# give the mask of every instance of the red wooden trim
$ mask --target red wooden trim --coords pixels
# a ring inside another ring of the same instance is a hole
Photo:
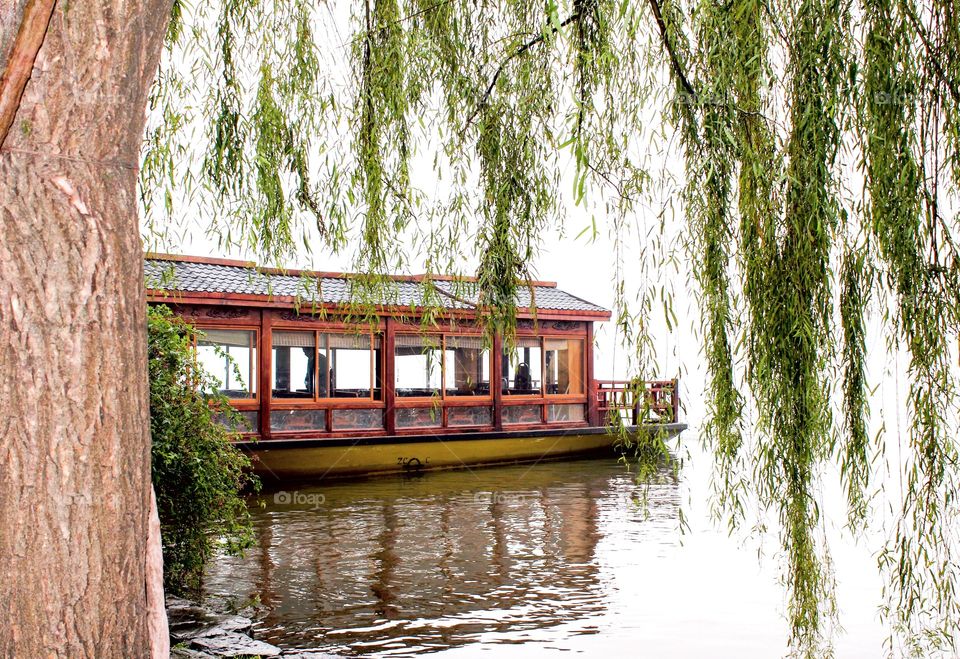
[[[428,407],[436,403],[440,406],[477,406],[490,405],[494,402],[494,398],[490,396],[449,396],[445,398],[441,396],[436,397],[414,396],[396,396],[395,401],[395,408]]]
[[[517,395],[505,394],[502,398],[502,405],[507,406],[526,404],[543,404],[546,400],[543,395]]]
[[[431,347],[443,350],[443,344],[442,340],[444,335],[444,331],[438,327],[425,330],[417,330],[412,326],[409,327],[403,326],[396,327],[395,333],[400,335],[421,336],[425,338],[437,338],[441,340],[436,344],[432,344],[424,347]]]
[[[679,378],[674,378],[672,381],[673,385],[672,408],[673,413],[672,416],[672,421],[676,422],[679,420],[680,402]]]
[[[360,430],[319,431],[315,430],[311,431],[297,431],[275,432],[272,438],[285,440],[294,439],[328,439],[387,436],[387,433],[382,429],[364,429]],[[333,415],[327,414],[328,419]]]
[[[243,326],[243,325],[260,326],[261,322],[260,318],[261,308],[249,306],[241,307],[222,305],[191,305],[169,304],[168,306],[175,315],[189,323],[194,325],[206,323],[220,323]]]
[[[544,404],[563,404],[588,403],[588,396],[585,394],[559,394],[547,395],[544,400]]]
[[[542,399],[546,397],[546,361],[545,338],[542,334],[539,338],[540,345],[541,361],[541,376],[540,381],[541,395]],[[547,409],[545,404],[540,408],[541,423],[546,424],[547,420]]]
[[[301,304],[301,311],[297,313],[297,319],[283,318],[283,312],[292,310],[296,312],[296,309],[272,310],[268,312],[272,318],[272,322],[275,327],[293,330],[299,328],[304,329],[345,333],[354,332],[358,333],[383,332],[385,325],[385,316],[379,316],[376,323],[355,321],[347,322],[344,317],[350,317],[349,313],[331,313],[326,308],[317,313],[309,313]]]
[[[443,400],[440,396],[395,396],[395,407],[399,408],[420,407],[428,407],[436,405],[438,407],[442,406]]]
[[[588,399],[586,394],[564,394],[566,395],[536,396],[514,396],[508,395],[503,397],[502,405],[505,407],[510,406],[548,404],[552,405],[588,403]]]
[[[371,401],[375,400],[374,395],[378,374],[376,371],[375,346],[374,335],[371,331],[369,334],[369,360],[368,371],[370,378],[370,399]]]
[[[440,351],[441,371],[440,386],[439,390],[441,401],[443,401],[446,397],[446,371],[447,367],[446,360],[446,335],[441,333],[440,342]],[[441,410],[441,423],[444,428],[446,425],[446,415],[445,410]]]
[[[443,407],[490,407],[493,403],[493,396],[452,396],[447,398],[443,399]]]
[[[272,398],[272,408],[279,410],[322,409],[384,409],[385,405],[383,401],[372,400],[364,398],[344,398],[309,400]]]
[[[590,387],[589,385],[585,385],[583,394],[545,394],[543,398],[544,402],[553,404],[568,403],[586,403],[589,397],[589,396],[586,392]]]
[[[408,313],[402,316],[393,316],[397,333],[422,333],[426,334],[437,333],[442,333],[470,335],[482,334],[485,330],[476,323],[476,318],[457,318],[443,319],[444,325],[434,324],[427,329],[413,316],[409,312],[408,308]]]
[[[253,306],[273,308],[296,308],[305,306],[304,300],[291,296],[274,296],[234,293],[214,292],[185,292],[149,289],[147,293],[148,302],[172,304],[217,304],[235,306]],[[611,312],[607,311],[537,309],[536,315],[531,309],[517,309],[517,317],[523,319],[554,320],[588,319],[607,320],[611,319]],[[371,309],[378,315],[396,314],[402,316],[412,315],[409,306],[375,305]],[[438,318],[475,318],[480,314],[474,309],[446,309],[438,314]],[[323,309],[330,313],[348,314],[349,310],[339,303],[324,303],[315,305],[315,309]],[[518,334],[523,334],[530,330],[518,329]],[[537,333],[535,327],[532,333]],[[312,303],[305,303],[312,307]]]
[[[446,434],[446,429],[442,427],[443,420],[442,414],[438,417],[433,417],[439,420],[439,425],[410,426],[398,427],[396,431],[396,435],[420,435],[418,434],[427,435]]]
[[[254,330],[260,332],[261,324],[258,316],[251,316],[250,318],[236,319],[212,319],[210,320],[185,318],[185,320],[198,329],[249,330]]]
[[[230,406],[239,411],[260,411],[260,402],[252,399],[227,399]]]
[[[271,426],[272,372],[272,333],[271,320],[267,311],[261,311],[261,330],[260,335],[261,339],[260,352],[259,379],[260,383],[259,392],[267,392],[261,396],[260,417],[260,435],[268,440],[271,436]]]
[[[501,334],[498,331],[493,338],[493,347],[491,351],[493,359],[493,364],[491,370],[491,391],[493,395],[494,410],[493,414],[494,426],[495,430],[502,430],[503,425],[502,420],[502,408],[503,404],[502,381],[503,376],[502,369],[502,354],[503,350]]]
[[[493,425],[489,424],[483,425],[449,425],[445,426],[444,430],[449,433],[469,432],[476,431],[488,431],[493,430]]]
[[[442,399],[435,399],[424,397],[396,397],[394,405],[395,409],[417,408],[424,409],[432,407],[488,407],[493,404],[493,400],[489,397],[477,397],[473,398],[461,397]]]
[[[424,426],[420,427],[397,428],[396,436],[424,435],[430,436],[437,435],[443,435],[452,434],[449,430],[440,426]],[[460,427],[454,427],[454,434],[462,428]],[[482,426],[479,428],[491,429],[493,426]],[[471,427],[461,427],[465,430],[469,430]],[[467,431],[462,434],[469,434]]]
[[[396,321],[388,316],[385,320],[385,329],[383,343],[383,356],[384,370],[382,388],[385,405],[385,428],[388,435],[396,432],[395,417],[395,406],[396,402],[395,389],[395,347]]]
[[[600,425],[600,420],[598,410],[598,404],[596,390],[596,383],[594,380],[594,332],[593,323],[586,323],[587,327],[587,333],[584,348],[585,376],[585,380],[588,398],[587,399],[587,422],[591,425]]]

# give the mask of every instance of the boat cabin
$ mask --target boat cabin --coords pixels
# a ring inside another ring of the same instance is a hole
[[[610,319],[610,311],[558,289],[553,282],[535,281],[518,290],[516,343],[508,352],[499,336],[485,342],[472,280],[432,277],[430,287],[423,287],[423,276],[396,276],[376,301],[364,300],[354,277],[348,274],[274,270],[243,261],[171,255],[146,255],[145,266],[149,303],[166,305],[204,333],[196,345],[199,360],[220,380],[220,390],[247,421],[248,427],[237,429],[263,448],[304,440],[356,439],[472,436],[478,437],[530,431],[566,433],[605,426],[604,417],[627,394],[623,383],[596,382],[593,371],[594,323]],[[677,409],[674,386],[667,404],[675,422]],[[425,328],[424,313],[437,314]]]

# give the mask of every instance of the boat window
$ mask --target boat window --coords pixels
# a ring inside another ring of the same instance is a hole
[[[478,406],[462,407],[458,406],[447,408],[447,424],[449,427],[468,426],[484,426],[493,424],[493,417],[492,408],[488,406]]]
[[[379,352],[379,336],[373,344],[370,334],[326,334],[326,340],[329,369],[329,388],[334,398],[371,398],[374,388],[379,389],[379,384],[374,377],[375,366],[380,360],[373,355],[374,349]]]
[[[446,336],[444,340],[445,378],[445,396],[490,396],[490,351],[484,347],[482,336]]]
[[[515,346],[512,352],[503,351],[503,373],[502,390],[505,395],[542,395],[542,359],[540,339],[533,337],[517,337]]]
[[[384,413],[382,409],[334,409],[332,412],[332,430],[371,430],[383,428]]]
[[[401,408],[395,409],[395,424],[397,428],[436,427],[442,427],[442,408],[432,405],[428,407]]]
[[[429,397],[439,395],[442,375],[441,354],[440,347],[441,341],[439,336],[431,336],[399,334],[395,338],[394,370],[395,374],[395,393],[397,397]]]
[[[300,408],[287,410],[279,409],[272,409],[270,413],[270,430],[274,432],[313,432],[326,430],[327,423],[327,409]]]
[[[502,411],[502,421],[504,425],[533,424],[541,424],[542,420],[541,416],[543,408],[539,405],[514,405],[512,406],[505,406]]]
[[[259,428],[259,412],[256,410],[233,410],[239,417],[228,418],[228,416],[222,412],[215,412],[213,416],[214,421],[224,426],[232,432],[247,433],[257,433]]]
[[[583,422],[585,419],[585,410],[583,404],[559,404],[557,405],[547,405],[547,421],[552,423],[555,422]]]
[[[551,395],[580,394],[584,393],[583,380],[583,341],[578,339],[555,339],[549,338],[544,340],[545,348],[545,373],[544,377],[546,394]]]
[[[256,397],[257,358],[257,339],[255,330],[215,329],[207,329],[199,328],[202,333],[197,339],[197,360],[216,381],[214,390],[232,399],[252,399]]]
[[[313,399],[316,386],[316,336],[314,332],[274,331],[272,335],[272,396],[276,398]]]

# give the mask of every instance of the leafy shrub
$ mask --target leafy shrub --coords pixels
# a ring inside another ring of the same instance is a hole
[[[148,308],[148,346],[152,448],[152,473],[160,520],[163,549],[165,590],[170,594],[198,595],[201,587],[204,569],[211,555],[221,544],[226,551],[237,554],[253,544],[252,526],[243,495],[244,488],[258,489],[259,481],[251,474],[249,458],[230,443],[235,434],[216,420],[218,416],[232,427],[243,427],[244,421],[230,406],[224,396],[205,394],[213,380],[197,360],[193,347],[198,331],[177,317],[165,305]]]

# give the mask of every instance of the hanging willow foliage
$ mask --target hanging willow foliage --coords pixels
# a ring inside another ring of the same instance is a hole
[[[874,464],[890,464],[903,490],[885,494],[898,508],[879,562],[887,577],[885,612],[891,628],[890,650],[955,652],[959,621],[956,331],[960,325],[956,208],[960,158],[960,4],[909,0],[646,0],[500,0],[363,0],[349,4],[280,0],[225,0],[211,7],[175,2],[166,55],[153,96],[141,176],[148,237],[157,241],[187,208],[228,245],[239,245],[277,263],[297,252],[351,249],[370,286],[388,286],[384,274],[410,263],[394,246],[412,243],[431,272],[458,271],[465,259],[477,263],[477,292],[491,327],[512,335],[517,290],[531,274],[542,233],[563,220],[572,161],[572,200],[607,216],[615,236],[617,320],[642,376],[653,349],[647,330],[657,292],[642,286],[635,303],[622,276],[626,234],[658,190],[670,185],[667,169],[650,164],[657,148],[680,158],[685,173],[680,192],[687,220],[683,234],[702,311],[702,340],[708,376],[705,442],[715,456],[716,514],[737,529],[754,507],[776,519],[783,551],[792,651],[802,656],[828,653],[836,617],[833,580],[819,499],[824,476],[834,464],[842,477],[853,534],[871,523],[871,499],[883,485]],[[901,441],[902,462],[871,429],[866,334],[881,320],[892,349],[908,353],[907,433]],[[645,273],[668,267],[658,225],[650,226],[640,253]],[[656,438],[637,455],[663,456],[666,447]],[[658,294],[671,323],[670,293]]]

